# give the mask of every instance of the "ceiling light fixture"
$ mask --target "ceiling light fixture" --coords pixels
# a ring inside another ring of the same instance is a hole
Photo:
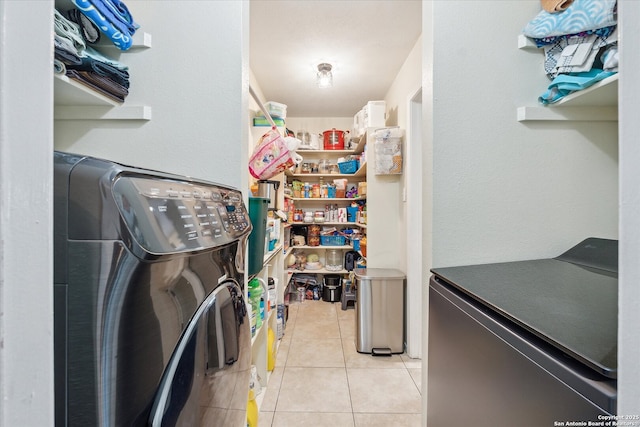
[[[332,71],[331,73],[332,68],[331,64],[327,63],[322,63],[318,65],[317,80],[317,84],[319,88],[327,88],[333,85],[332,79],[333,81]]]

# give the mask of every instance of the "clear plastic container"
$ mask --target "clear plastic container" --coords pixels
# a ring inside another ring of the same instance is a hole
[[[329,173],[329,168],[330,164],[328,160],[326,159],[321,159],[318,164],[318,172],[324,174]]]
[[[403,159],[402,150],[402,130],[397,127],[381,129],[375,132],[375,151],[376,155],[375,164],[375,174],[402,174],[402,168]]]
[[[276,117],[284,119],[286,118],[287,110],[287,106],[286,104],[270,101],[263,104],[269,113],[272,117]]]
[[[343,266],[342,259],[342,251],[335,249],[330,249],[326,251],[326,262],[325,269],[333,271],[337,271],[341,270]]]

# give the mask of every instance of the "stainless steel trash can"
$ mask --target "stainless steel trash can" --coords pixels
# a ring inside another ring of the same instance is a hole
[[[361,353],[369,353],[373,355],[389,355],[395,353],[403,353],[404,349],[406,276],[400,270],[392,269],[364,268],[366,269],[355,269],[356,287],[356,302],[355,306],[356,322],[356,350]]]

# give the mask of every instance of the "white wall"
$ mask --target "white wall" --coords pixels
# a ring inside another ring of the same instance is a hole
[[[400,128],[407,129],[409,121],[408,101],[411,96],[420,89],[421,85],[422,65],[422,39],[420,36],[416,41],[412,49],[388,90],[385,96],[386,107],[388,116],[386,122],[386,126],[399,126]]]
[[[433,46],[435,37],[433,21],[434,15],[434,2],[423,0],[422,5],[422,74],[421,78],[422,84],[422,154],[421,159],[423,170],[423,186],[422,211],[424,216],[431,219],[423,222],[422,227],[423,252],[424,262],[422,266],[422,277],[428,277],[433,258],[433,222],[432,218],[433,212],[433,138],[434,112],[433,108],[434,102],[433,96],[434,52]],[[424,282],[423,286],[422,299],[422,364],[421,377],[422,399],[422,426],[427,426],[428,384],[428,355],[429,305],[428,282]]]
[[[52,426],[54,417],[53,378],[53,240],[53,165],[51,153],[53,148],[52,64],[53,3],[38,1],[0,1],[0,106],[0,426]],[[29,36],[25,38],[25,25],[28,21],[30,27]]]
[[[640,414],[640,367],[638,363],[640,359],[640,335],[637,328],[640,323],[640,286],[640,265],[638,261],[640,250],[640,183],[639,175],[640,149],[637,137],[640,133],[640,125],[637,112],[640,111],[640,98],[636,96],[620,96],[620,103],[620,244],[619,306],[618,359],[618,389],[619,393],[618,414],[635,415]],[[623,34],[620,47],[624,59],[621,63],[619,89],[621,94],[638,94],[640,90],[640,80],[638,76],[640,65],[640,59],[637,54],[640,49],[640,3],[633,1],[620,1],[619,6],[620,28]]]
[[[404,130],[403,151],[403,175],[392,180],[392,184],[386,194],[389,204],[394,204],[399,216],[388,221],[392,226],[385,227],[381,239],[394,243],[398,253],[394,260],[399,263],[395,266],[406,272],[409,259],[405,243],[407,239],[417,240],[414,232],[407,230],[407,224],[408,208],[421,212],[421,206],[409,206],[412,201],[402,197],[410,185],[411,179],[422,179],[422,170],[411,170],[410,166],[412,162],[412,146],[421,143],[420,135],[415,135],[413,141],[409,132],[410,124],[409,109],[410,99],[421,89],[422,57],[422,47],[421,38],[418,39],[385,96],[386,107],[388,116],[386,122],[386,126],[397,126]],[[373,175],[373,179],[379,179],[382,177]]]
[[[423,222],[430,222],[431,218],[422,211],[423,176],[422,159],[422,134],[411,134],[412,130],[420,130],[421,126],[412,126],[410,106],[411,100],[421,90],[422,58],[422,44],[419,37],[385,96],[386,107],[388,112],[387,126],[399,126],[405,133],[403,144],[403,175],[390,180],[385,185],[386,190],[382,198],[375,199],[386,208],[397,215],[394,219],[390,214],[385,214],[379,223],[382,227],[371,227],[371,231],[377,240],[383,242],[395,252],[393,257],[385,256],[391,267],[398,268],[407,275],[407,293],[405,307],[407,319],[406,341],[407,345],[407,354],[411,357],[421,358],[422,324],[422,288],[428,276],[423,276],[423,247],[431,243],[420,238]],[[371,179],[378,185],[382,184],[381,177],[372,174]],[[418,111],[413,120],[422,121]]]
[[[524,123],[516,121],[516,107],[523,105],[535,106],[539,96],[549,83],[542,71],[542,53],[517,50],[516,39],[522,29],[541,9],[538,1],[505,2],[501,1],[435,1],[434,6],[434,42],[424,49],[434,49],[433,89],[434,105],[433,117],[434,165],[433,263],[436,267],[548,257],[555,256],[587,237],[618,238],[618,169],[617,122],[559,122]]]
[[[407,176],[407,158],[403,162],[403,175],[377,175],[368,170],[368,180],[371,186],[376,189],[375,195],[368,203],[368,209],[378,214],[371,216],[370,229],[367,234],[373,250],[368,253],[368,260],[377,267],[388,268],[397,268],[406,273],[407,269],[407,260],[405,243],[407,238],[406,229],[406,206],[403,200],[403,193]],[[406,135],[409,124],[408,112],[409,98],[420,88],[421,60],[421,44],[419,39],[408,56],[385,96],[387,116],[386,126],[398,126],[404,131],[403,152],[406,157],[408,143]],[[369,161],[374,157],[374,146],[369,146],[368,151],[370,155]]]
[[[132,91],[127,105],[152,105],[154,118],[151,122],[79,121],[57,121],[54,131],[52,63],[53,2],[0,0],[0,211],[0,386],[0,426],[53,426],[54,413],[53,380],[53,212],[52,152],[54,148],[113,159],[123,162],[223,182],[242,188],[246,187],[246,168],[248,61],[248,2],[226,1],[172,1],[152,2],[129,0],[127,4],[146,31],[153,35],[153,48],[144,52],[123,53],[120,59],[131,65]],[[29,37],[24,37],[27,21],[29,25]]]
[[[524,26],[541,9],[538,1],[425,1],[423,5],[423,75],[425,131],[425,188],[433,188],[433,200],[424,200],[425,213],[433,206],[433,266],[444,266],[553,257],[588,236],[618,239],[618,131],[616,122],[516,122],[517,106],[535,106],[537,97],[548,84],[541,67],[541,53],[517,50],[516,38]],[[637,414],[640,373],[637,367],[639,341],[636,326],[638,322],[637,259],[638,200],[637,181],[637,99],[621,96],[622,149],[627,148],[630,158],[621,164],[622,196],[627,195],[629,204],[621,207],[621,256],[619,413]],[[428,315],[425,311],[423,346],[423,391],[427,388],[428,344],[427,339]],[[626,81],[630,92],[637,92],[637,60],[631,60],[626,71],[634,75]],[[633,1],[622,1],[633,11],[627,24],[636,26],[640,12]],[[622,32],[632,45],[629,51],[637,51],[638,29]],[[423,394],[424,409],[429,397]],[[428,306],[428,297],[425,293],[424,306]]]
[[[134,165],[191,176],[231,185],[244,190],[247,186],[247,176],[248,98],[249,71],[248,64],[249,18],[249,1],[157,1],[130,0],[126,3],[142,30],[152,35],[152,48],[122,53],[119,60],[130,66],[131,89],[124,105],[148,105],[152,107],[152,121],[55,121],[55,147],[60,150],[102,157]]]

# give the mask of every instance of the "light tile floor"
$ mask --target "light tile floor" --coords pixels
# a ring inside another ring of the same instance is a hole
[[[408,358],[405,354],[379,357],[357,353],[355,343],[356,322],[354,308],[342,311],[341,304],[321,301],[306,301],[301,304],[292,304],[289,309],[289,316],[284,336],[279,345],[275,368],[271,375],[260,406],[259,427],[315,426],[348,427],[397,426],[408,427],[421,426],[421,360]]]

